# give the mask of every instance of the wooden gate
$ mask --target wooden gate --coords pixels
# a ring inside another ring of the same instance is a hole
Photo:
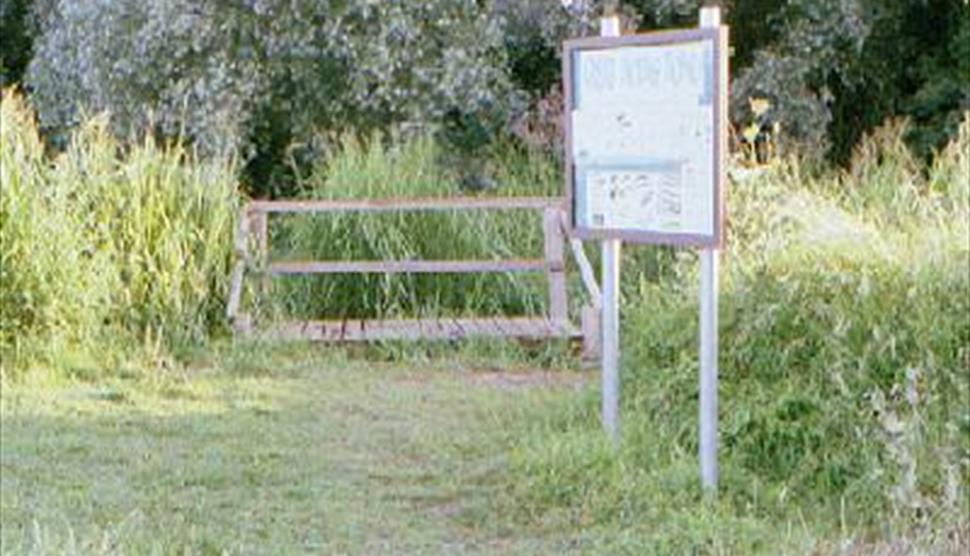
[[[240,310],[245,275],[249,270],[259,273],[262,292],[267,292],[270,275],[365,273],[465,273],[544,272],[548,283],[548,313],[537,317],[503,317],[411,319],[353,319],[286,322],[266,327],[266,333],[277,338],[325,341],[368,341],[402,339],[455,339],[476,336],[538,338],[582,338],[586,356],[593,356],[598,350],[598,309],[599,291],[579,240],[572,240],[571,246],[593,304],[584,307],[581,316],[582,327],[576,328],[569,319],[565,267],[564,200],[560,198],[520,197],[494,198],[452,197],[453,198],[253,201],[242,210],[235,244],[237,257],[231,280],[230,296],[227,306],[227,315],[238,333],[251,333],[256,327],[250,316]],[[269,256],[268,217],[274,213],[317,213],[462,210],[461,209],[535,210],[543,213],[544,254],[542,258],[490,260],[304,261],[272,261]]]

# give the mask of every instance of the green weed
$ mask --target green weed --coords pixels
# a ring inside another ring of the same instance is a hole
[[[661,274],[627,272],[624,288],[622,449],[615,453],[603,446],[595,397],[540,424],[521,443],[513,460],[526,520],[548,518],[562,527],[603,528],[628,532],[628,539],[613,547],[619,552],[719,554],[835,552],[834,546],[816,540],[840,538],[843,546],[874,553],[903,538],[908,547],[956,553],[965,548],[970,462],[970,377],[970,251],[968,225],[970,119],[966,120],[960,139],[939,156],[931,169],[919,166],[900,142],[906,127],[895,123],[862,142],[853,166],[843,173],[811,178],[793,162],[730,186],[728,247],[723,254],[720,329],[720,418],[722,482],[717,504],[698,517],[689,509],[703,505],[697,473],[697,262],[692,253],[655,250],[667,266]]]
[[[3,193],[0,197],[0,237],[3,246],[0,264],[0,357],[5,372],[33,365],[59,366],[74,360],[97,359],[97,367],[111,366],[137,350],[162,360],[172,347],[200,342],[221,323],[238,201],[232,164],[196,160],[190,151],[175,145],[161,146],[150,140],[124,148],[108,133],[106,117],[90,119],[77,131],[66,151],[51,159],[44,151],[32,113],[19,95],[5,91],[2,103],[2,137],[0,141]]]

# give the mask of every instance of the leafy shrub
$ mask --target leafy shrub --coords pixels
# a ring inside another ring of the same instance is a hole
[[[221,321],[238,199],[231,165],[197,162],[191,153],[178,146],[160,147],[150,139],[124,150],[108,131],[104,117],[84,121],[65,152],[52,160],[46,156],[30,111],[19,95],[5,92],[2,102],[2,170],[3,194],[0,198],[0,238],[3,248],[0,266],[0,352],[5,367],[13,368],[56,359],[73,353],[93,355],[114,345],[133,347],[147,342],[160,349],[203,340]]]
[[[904,0],[888,3],[877,0],[794,0],[788,3],[742,3],[732,23],[735,27],[734,41],[741,43],[742,53],[736,64],[737,75],[732,91],[732,113],[736,122],[751,121],[747,100],[753,97],[769,98],[775,107],[774,118],[780,122],[786,145],[845,164],[859,138],[892,116],[911,116],[915,121],[908,140],[924,158],[955,136],[962,112],[970,108],[965,92],[970,84],[970,72],[966,67],[970,6],[958,0]],[[741,18],[752,13],[739,11],[755,9],[760,4],[767,10],[757,13],[757,27]],[[764,41],[755,48],[748,41]]]
[[[0,87],[6,87],[18,81],[23,73],[30,59],[32,40],[32,35],[29,23],[30,0],[8,0],[0,4],[0,27],[3,31],[0,35]]]

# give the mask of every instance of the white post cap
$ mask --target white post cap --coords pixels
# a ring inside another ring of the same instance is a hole
[[[621,35],[620,28],[620,20],[618,16],[613,15],[611,16],[605,16],[600,19],[600,36],[607,37],[618,37]]]
[[[703,28],[716,27],[720,26],[721,22],[721,11],[719,7],[714,6],[700,8],[700,19],[699,26]]]

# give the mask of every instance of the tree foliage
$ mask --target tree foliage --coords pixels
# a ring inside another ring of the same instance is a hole
[[[767,13],[767,36],[776,38],[753,53],[750,66],[739,68],[733,90],[733,113],[739,120],[747,117],[747,98],[768,97],[775,106],[775,116],[782,124],[788,137],[838,161],[845,160],[861,135],[894,115],[911,115],[917,121],[911,136],[918,151],[925,154],[942,145],[957,129],[961,112],[970,109],[970,72],[966,61],[970,43],[970,8],[964,0],[792,0]]]
[[[508,133],[528,105],[548,107],[559,83],[561,40],[596,32],[596,17],[605,10],[617,10],[629,31],[694,25],[702,0],[572,0],[431,0],[420,2],[375,2],[371,0],[240,0],[232,2],[198,2],[190,0],[11,0],[1,3],[3,82],[17,80],[30,57],[26,81],[48,137],[63,136],[76,125],[83,111],[110,111],[115,132],[126,137],[149,126],[161,135],[186,138],[204,152],[241,154],[252,182],[273,182],[280,169],[326,148],[326,137],[334,132],[416,127],[436,129],[464,156],[477,152],[497,135]],[[921,154],[930,152],[954,132],[961,112],[970,108],[970,6],[962,0],[722,0],[726,23],[732,27],[733,67],[732,115],[739,125],[750,121],[749,98],[767,98],[788,143],[843,161],[861,134],[893,115],[909,115],[914,121],[910,138]]]
[[[28,25],[31,0],[3,0],[0,4],[0,87],[6,86],[19,80],[30,59],[31,53],[31,31]]]
[[[501,26],[485,4],[471,0],[438,0],[416,3],[408,2],[251,0],[203,3],[181,0],[92,2],[81,0],[61,0],[46,24],[27,78],[46,130],[55,132],[72,128],[82,110],[110,110],[116,131],[123,136],[150,125],[162,134],[187,136],[205,152],[241,151],[247,159],[279,158],[281,147],[292,143],[311,144],[316,130],[367,129],[399,123],[470,119],[491,128],[504,123],[503,117],[519,101],[507,77]]]

